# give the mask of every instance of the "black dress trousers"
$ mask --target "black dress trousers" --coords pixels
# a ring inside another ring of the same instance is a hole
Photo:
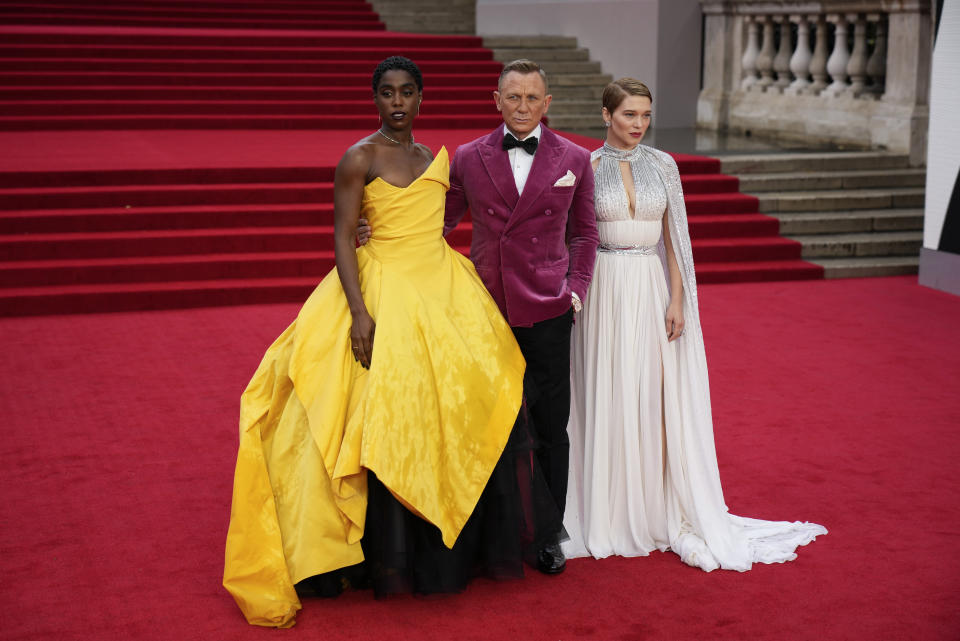
[[[569,441],[567,430],[570,408],[570,346],[573,312],[572,308],[561,316],[535,323],[532,327],[512,327],[513,331],[527,364],[524,386],[533,433],[537,441],[537,458],[562,518],[564,510],[567,490],[569,459]]]

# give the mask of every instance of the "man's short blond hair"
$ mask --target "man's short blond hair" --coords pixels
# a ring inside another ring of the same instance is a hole
[[[547,93],[548,85],[547,77],[545,72],[538,63],[528,59],[518,59],[505,64],[498,80],[498,91],[502,87],[503,81],[507,74],[511,72],[516,72],[523,74],[538,73],[543,81],[545,89],[545,93]]]

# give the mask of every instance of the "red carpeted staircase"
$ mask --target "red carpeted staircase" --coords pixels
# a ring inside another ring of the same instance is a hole
[[[476,37],[388,33],[366,3],[354,0],[331,2],[246,0],[241,2],[154,0],[130,5],[112,0],[76,0],[69,2],[0,2],[0,140],[8,157],[0,173],[0,316],[300,301],[332,266],[332,171],[344,147],[377,127],[368,84],[374,64],[390,54],[414,58],[424,69],[426,97],[417,126],[418,140],[451,149],[501,123],[490,96],[500,67]],[[700,281],[715,282],[821,277],[821,268],[799,260],[800,244],[779,237],[776,220],[757,213],[757,199],[738,193],[737,178],[720,175],[718,160],[679,155]],[[301,151],[295,162],[262,137],[256,145],[228,145],[211,133],[220,130],[241,141],[253,131],[292,130],[326,139],[324,150],[313,155]],[[163,163],[128,170],[115,143],[130,134]],[[469,245],[469,220],[450,239],[465,253]],[[82,154],[90,168],[79,168],[59,158]],[[186,144],[170,142],[174,130],[192,131]],[[43,161],[17,166],[18,154]],[[598,142],[570,136],[591,149]]]
[[[273,31],[173,30],[9,28],[0,29],[0,131],[139,129],[351,129],[371,126],[369,75],[380,60],[395,53],[417,60],[433,96],[425,103],[418,126],[422,128],[494,127],[499,120],[490,96],[501,66],[475,37],[396,34],[380,31],[349,32],[340,30],[297,35]]]
[[[737,177],[720,174],[720,160],[682,154],[674,154],[680,168],[698,281],[704,283],[815,279],[823,277],[823,267],[801,260],[801,244],[779,235],[779,220],[758,212],[759,201],[756,197],[739,193],[739,181]]]
[[[0,4],[0,24],[19,25],[116,26],[180,28],[213,28],[291,30],[324,29],[361,30],[383,30],[384,26],[367,2],[355,0],[283,0],[276,2],[264,0],[143,0],[133,3],[123,0],[3,0]]]

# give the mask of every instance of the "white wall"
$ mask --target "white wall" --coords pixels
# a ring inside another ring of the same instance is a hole
[[[960,166],[960,115],[957,110],[960,98],[960,0],[947,0],[944,5],[932,59],[930,91],[930,119],[928,143],[926,189],[924,219],[924,242],[921,250],[918,283],[960,296],[960,253],[956,253],[957,239],[956,233],[959,211],[948,211],[954,189],[960,189],[957,183]],[[949,216],[948,238],[942,236]]]
[[[592,60],[601,62],[603,71],[615,77],[632,76],[646,83],[654,96],[654,121],[656,127],[689,127],[695,124],[701,53],[701,14],[698,0],[477,0],[477,34],[482,35],[563,35],[576,37],[581,47],[589,48]]]
[[[938,248],[948,205],[960,167],[960,115],[957,110],[960,101],[960,2],[946,1],[944,6],[933,54],[930,99],[930,120],[928,148],[924,224],[924,247],[931,249]]]

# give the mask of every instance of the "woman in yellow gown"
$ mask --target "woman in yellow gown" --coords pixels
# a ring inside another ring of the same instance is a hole
[[[459,590],[481,566],[498,575],[523,575],[516,550],[539,531],[530,510],[530,488],[520,488],[533,474],[518,474],[517,462],[531,458],[510,455],[527,437],[513,428],[521,407],[525,364],[512,333],[468,259],[451,249],[442,237],[443,211],[448,181],[448,154],[443,148],[433,160],[429,148],[414,143],[411,128],[422,97],[422,79],[414,63],[394,56],[377,66],[373,88],[384,127],[351,147],[338,165],[335,181],[336,268],[317,286],[296,319],[270,347],[242,397],[239,448],[225,558],[224,584],[251,624],[288,628],[301,606],[295,585],[318,575],[340,581],[344,570],[363,569],[379,593],[405,588],[419,592]],[[375,232],[366,245],[355,250],[354,236],[359,216],[369,219]],[[493,522],[501,529],[500,541],[484,546]]]

